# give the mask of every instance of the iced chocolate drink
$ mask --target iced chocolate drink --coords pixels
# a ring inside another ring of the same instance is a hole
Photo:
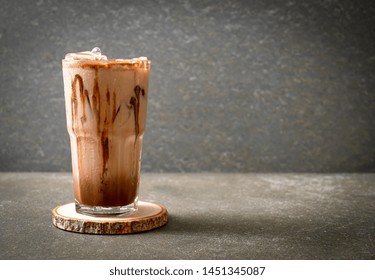
[[[76,206],[77,212],[92,214],[120,214],[137,210],[138,189],[140,176],[142,141],[145,129],[150,61],[143,57],[131,59],[124,59],[108,60],[106,56],[102,55],[99,49],[95,48],[90,52],[72,53],[66,55],[63,61],[63,71],[67,124],[70,137]]]

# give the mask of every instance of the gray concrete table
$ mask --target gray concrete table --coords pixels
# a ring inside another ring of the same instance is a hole
[[[169,209],[169,223],[165,227],[141,234],[106,236],[72,233],[55,228],[51,221],[51,210],[56,206],[73,201],[72,180],[71,174],[61,173],[0,173],[0,259],[374,259],[375,215],[375,174],[337,174],[330,175],[308,174],[142,174],[140,200],[162,203]]]

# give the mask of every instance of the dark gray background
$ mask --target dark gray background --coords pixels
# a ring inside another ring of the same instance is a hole
[[[1,1],[0,62],[0,124],[0,170],[35,171],[67,171],[71,169],[69,140],[66,125],[61,67],[61,60],[67,52],[89,50],[98,45],[110,58],[148,56],[152,61],[148,115],[143,154],[142,171],[185,172],[210,171],[219,172],[375,172],[375,6],[374,1],[134,1]]]

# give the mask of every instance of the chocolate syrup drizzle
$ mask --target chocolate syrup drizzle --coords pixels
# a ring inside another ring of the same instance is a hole
[[[135,140],[137,140],[139,133],[139,119],[138,121],[139,115],[140,97],[140,93],[141,89],[139,85],[136,85],[134,89],[135,97],[133,96],[131,97],[130,102],[130,103],[133,108],[134,117],[135,121]],[[135,142],[136,144],[136,141]]]
[[[86,113],[86,101],[96,120],[96,126],[97,134],[101,136],[100,146],[102,153],[103,165],[101,177],[103,185],[105,174],[108,168],[107,165],[109,158],[108,122],[109,110],[105,110],[104,123],[102,130],[100,123],[101,118],[100,111],[100,92],[98,78],[98,69],[95,69],[95,76],[92,96],[90,97],[87,89],[84,88],[82,77],[76,73],[72,82],[71,108],[72,114],[72,129],[77,138],[77,153],[82,154],[82,136],[75,130],[78,129],[79,122],[78,117],[79,119],[78,105],[79,107],[77,92],[77,82],[79,87],[79,96],[82,109],[82,116],[80,117],[82,128],[87,120]],[[130,97],[129,105],[125,106],[132,110],[133,110],[135,126],[135,134],[134,149],[139,135],[139,119],[140,95],[145,96],[145,90],[138,85],[136,85],[134,89],[135,96]],[[113,100],[111,122],[114,123],[122,105],[116,106],[116,93],[113,91],[112,96]],[[110,105],[111,95],[107,87],[106,97],[107,109]],[[81,169],[82,163],[79,159],[78,165],[78,168]],[[83,157],[79,156],[80,159]]]

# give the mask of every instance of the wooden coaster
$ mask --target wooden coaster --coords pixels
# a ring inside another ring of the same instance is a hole
[[[52,220],[54,225],[59,228],[68,231],[83,233],[98,234],[124,234],[133,233],[151,230],[164,225],[167,223],[167,209],[161,205],[153,203],[138,201],[138,211],[124,216],[94,216],[84,215],[76,212],[75,207],[75,203],[71,203],[56,207],[52,211]]]

